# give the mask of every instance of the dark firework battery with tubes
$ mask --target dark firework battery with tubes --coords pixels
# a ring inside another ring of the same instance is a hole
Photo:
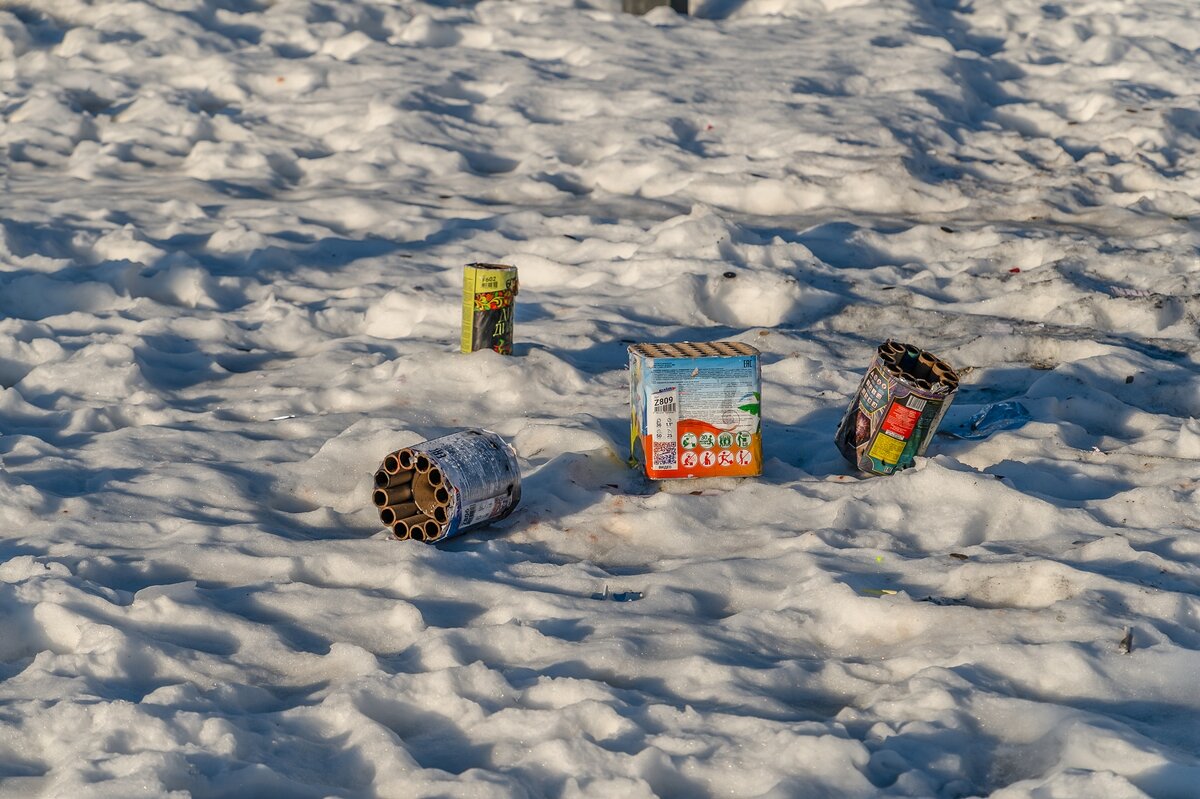
[[[373,501],[383,522],[397,538],[434,542],[456,536],[468,530],[508,516],[519,503],[521,493],[519,468],[514,450],[496,434],[482,429],[469,429],[396,451],[386,456],[374,479]]]
[[[501,354],[512,355],[513,337],[513,320],[515,297],[518,291],[517,268],[510,265],[473,263],[464,267],[464,283],[461,349],[467,353],[483,349],[491,349]]]
[[[955,370],[939,358],[918,347],[890,340],[880,345],[836,433],[836,444],[845,457],[860,470],[869,474],[888,475],[912,465],[915,457],[924,453],[958,388],[959,378]]]

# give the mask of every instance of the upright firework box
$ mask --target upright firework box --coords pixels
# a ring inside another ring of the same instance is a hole
[[[512,355],[513,335],[513,317],[515,298],[518,291],[517,268],[510,265],[473,263],[464,267],[464,281],[461,350],[467,353],[483,349],[492,349],[501,354]]]
[[[917,347],[890,340],[880,345],[835,435],[836,444],[845,457],[860,470],[869,474],[888,475],[912,465],[916,456],[924,453],[958,388],[959,378],[955,370],[939,358]]]
[[[758,476],[762,470],[760,358],[758,350],[739,341],[703,343],[639,344],[629,347],[631,428],[631,463],[641,463],[647,476],[652,479],[679,479],[721,476]]]

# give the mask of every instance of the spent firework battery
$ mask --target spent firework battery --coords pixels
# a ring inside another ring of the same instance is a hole
[[[918,347],[890,340],[880,345],[837,431],[835,439],[838,447],[845,457],[861,471],[873,474],[886,475],[911,466],[916,456],[924,453],[958,388],[959,376],[945,361]]]
[[[512,354],[514,323],[513,319],[515,298],[518,291],[517,268],[509,265],[473,263],[464,267],[464,277],[461,349],[467,353],[484,349],[491,349],[501,354]]]
[[[398,539],[436,542],[458,535],[472,528],[504,518],[514,510],[521,498],[520,475],[515,451],[495,433],[480,429],[469,429],[392,452],[385,457],[374,478],[373,502],[379,512],[381,521]]]
[[[681,479],[720,476],[757,476],[762,471],[760,359],[758,349],[737,341],[698,343],[638,344],[629,347],[631,432],[630,441],[631,463],[641,463],[647,476],[652,479]]]

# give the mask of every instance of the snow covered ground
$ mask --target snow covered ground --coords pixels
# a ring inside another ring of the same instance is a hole
[[[0,797],[489,797],[587,799],[746,797],[1196,797],[1200,783],[1200,337],[1200,7],[1189,0],[693,0],[694,17],[621,15],[617,0],[98,0],[0,0]],[[723,339],[746,341],[763,350],[766,471],[759,481],[652,484],[626,467],[628,342]],[[389,540],[369,502],[371,474],[386,451],[477,424],[514,442],[525,477],[522,507],[500,525],[438,547]],[[859,479],[838,454],[832,433],[877,343],[889,336],[922,344],[965,371],[964,386],[926,460],[893,478]],[[462,263],[516,263],[521,277],[516,357],[457,353]],[[1026,413],[992,427],[1003,408]]]

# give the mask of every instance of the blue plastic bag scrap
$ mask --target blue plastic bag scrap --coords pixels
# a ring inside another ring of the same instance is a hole
[[[1006,400],[989,405],[972,416],[966,426],[955,429],[945,430],[943,434],[950,438],[976,440],[986,438],[999,431],[1016,429],[1021,427],[1031,420],[1032,416],[1021,402],[1013,400]]]

